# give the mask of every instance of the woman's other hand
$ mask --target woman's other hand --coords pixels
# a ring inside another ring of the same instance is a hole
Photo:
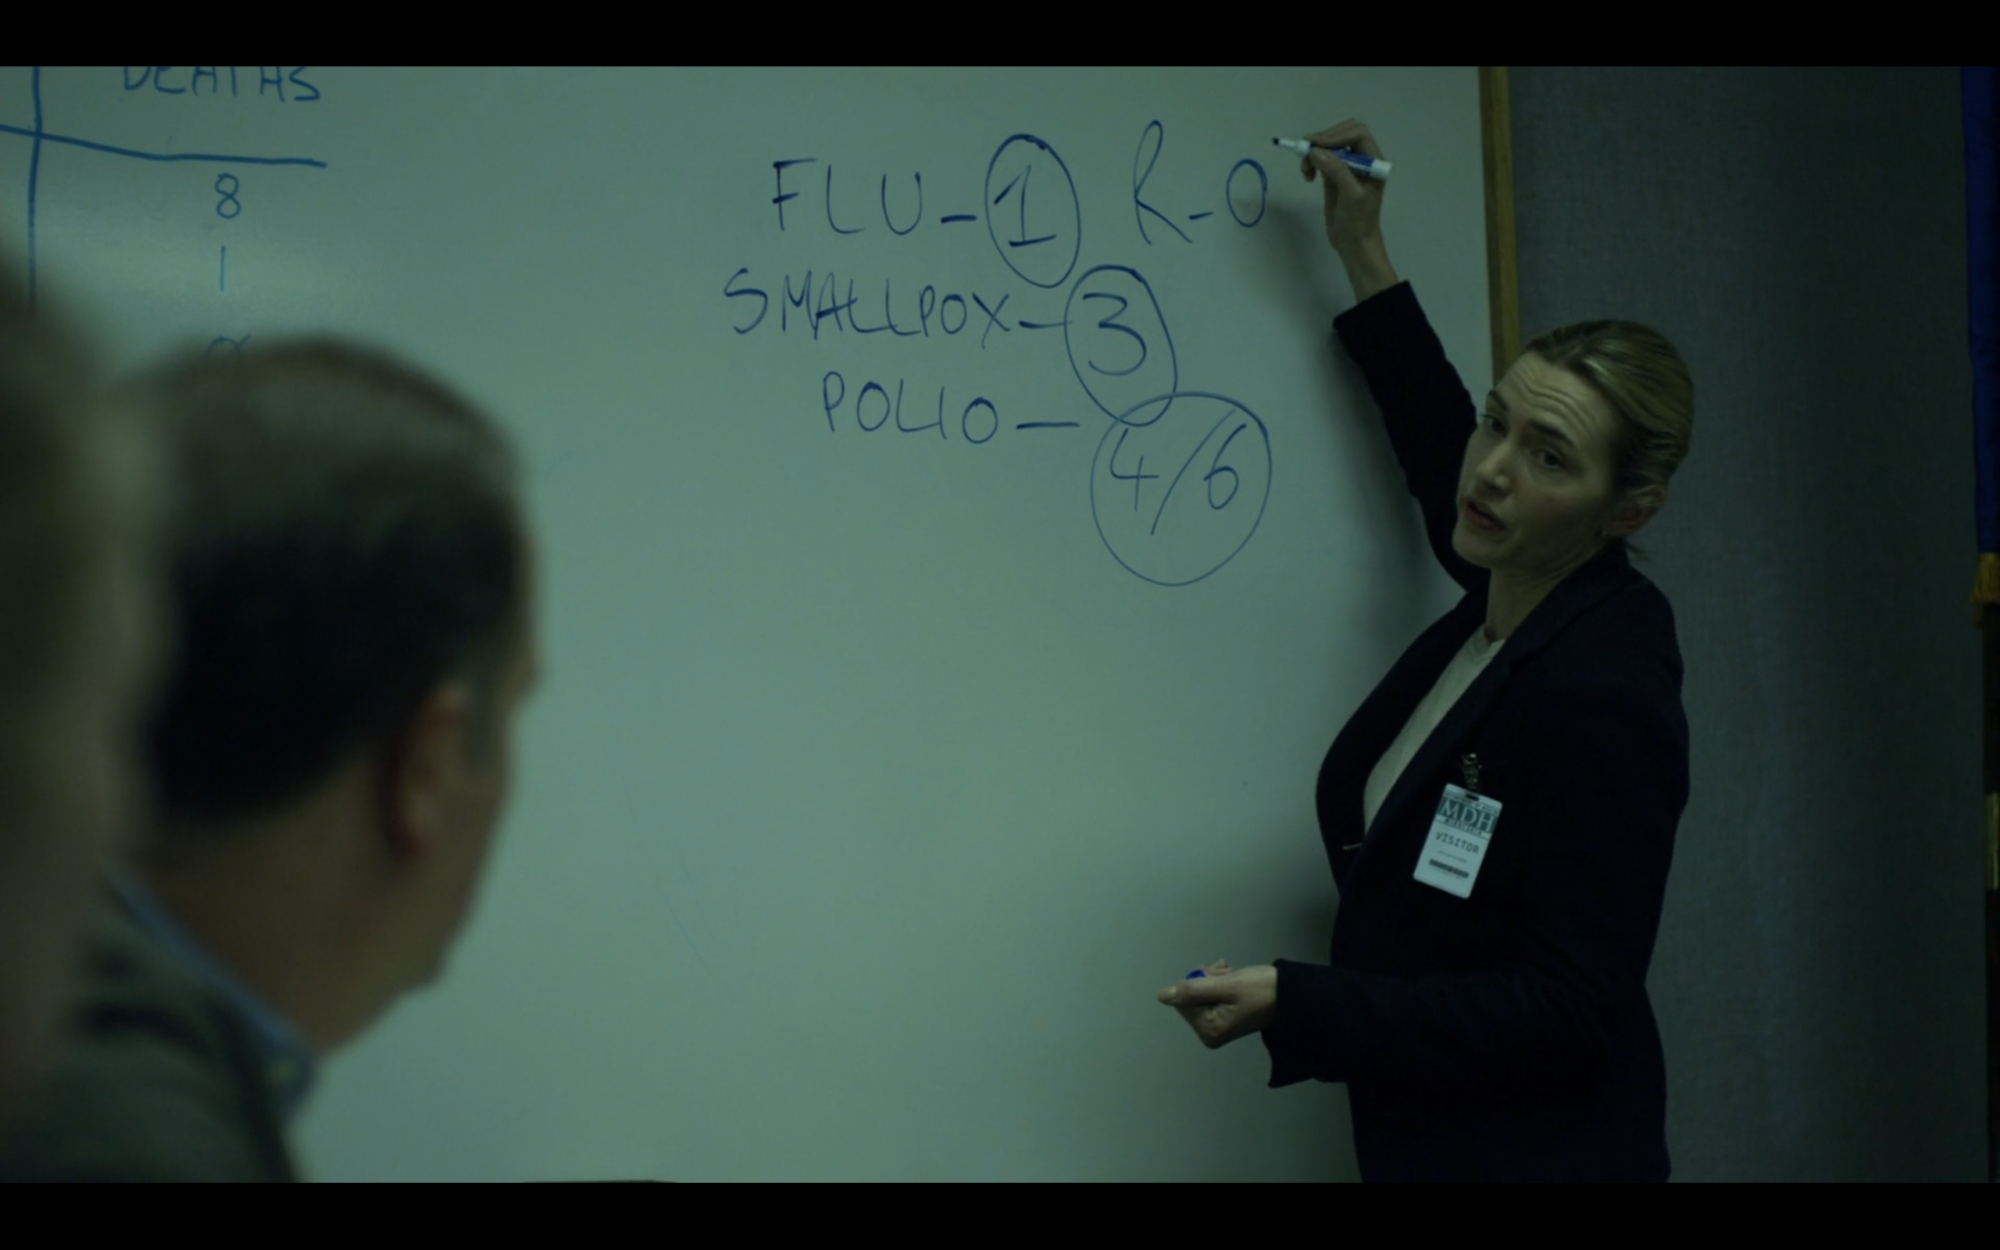
[[[1346,266],[1357,300],[1364,300],[1400,281],[1389,261],[1381,230],[1381,207],[1386,184],[1357,174],[1330,152],[1315,151],[1302,160],[1302,172],[1307,181],[1320,180],[1324,193],[1324,212],[1327,238]],[[1365,123],[1350,119],[1306,136],[1318,148],[1349,148],[1376,159],[1384,156]]]
[[[1223,960],[1204,968],[1205,977],[1190,979],[1160,989],[1157,1000],[1178,1010],[1205,1046],[1215,1049],[1248,1034],[1257,1032],[1274,1022],[1277,1002],[1277,973],[1269,964],[1235,971]]]

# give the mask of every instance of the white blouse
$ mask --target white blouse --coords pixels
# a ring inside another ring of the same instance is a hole
[[[1445,716],[1503,646],[1505,640],[1487,641],[1483,624],[1472,633],[1371,770],[1364,789],[1364,829],[1371,827],[1378,811],[1406,767]]]

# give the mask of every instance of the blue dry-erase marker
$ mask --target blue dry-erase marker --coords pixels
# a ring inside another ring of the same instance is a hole
[[[1392,163],[1384,159],[1372,158],[1349,149],[1319,147],[1318,149],[1342,161],[1357,173],[1385,183],[1389,179]],[[1317,146],[1303,139],[1286,139],[1273,137],[1272,143],[1302,157],[1307,157]]]

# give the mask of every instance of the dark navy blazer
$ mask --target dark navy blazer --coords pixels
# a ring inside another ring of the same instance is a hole
[[[1366,376],[1439,560],[1468,593],[1410,646],[1334,740],[1317,781],[1318,823],[1341,898],[1326,966],[1279,961],[1277,1020],[1265,1031],[1274,1087],[1310,1078],[1348,1084],[1359,1167],[1366,1179],[1665,1179],[1666,1174],[1664,1054],[1644,984],[1660,917],[1676,826],[1688,796],[1688,733],[1680,696],[1682,666],[1669,602],[1616,548],[1568,576],[1536,607],[1423,744],[1363,835],[1363,790],[1370,771],[1486,612],[1485,574],[1452,551],[1457,479],[1475,408],[1406,283],[1369,299],[1335,320],[1337,333]],[[1504,804],[1469,900],[1412,879],[1445,784],[1466,784],[1462,756],[1477,755],[1480,791]]]

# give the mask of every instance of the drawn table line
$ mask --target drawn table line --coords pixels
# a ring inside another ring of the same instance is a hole
[[[237,164],[326,168],[328,163],[318,158],[285,156],[277,157],[224,153],[177,152],[167,153],[144,151],[31,128],[0,123],[0,132],[35,139],[39,142],[72,146],[106,154],[156,162],[222,163]]]
[[[36,234],[40,158],[44,144],[69,146],[103,154],[158,163],[219,163],[282,167],[327,168],[327,162],[316,158],[258,156],[242,154],[185,152],[153,152],[93,141],[70,135],[51,133],[46,127],[41,88],[41,66],[31,67],[32,129],[0,122],[0,133],[30,139],[32,146],[29,166],[26,221],[28,306],[32,311],[36,305],[38,282]]]

